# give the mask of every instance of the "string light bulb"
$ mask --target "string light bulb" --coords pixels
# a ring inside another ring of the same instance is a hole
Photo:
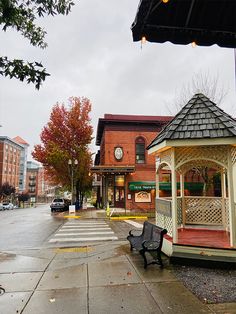
[[[141,41],[142,44],[145,44],[146,42],[146,37],[144,36],[142,36]]]
[[[168,3],[170,1],[168,0],[162,0],[163,3]]]

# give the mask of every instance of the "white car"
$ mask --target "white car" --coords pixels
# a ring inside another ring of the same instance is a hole
[[[3,202],[2,204],[3,210],[11,210],[15,207],[14,206],[12,203],[8,202]]]

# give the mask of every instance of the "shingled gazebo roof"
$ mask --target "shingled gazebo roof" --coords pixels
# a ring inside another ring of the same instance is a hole
[[[195,94],[192,98],[181,110],[175,117],[158,135],[149,145],[146,149],[149,149],[161,143],[166,140],[175,140],[210,139],[223,138],[236,137],[236,120],[219,108],[219,107],[203,94]]]

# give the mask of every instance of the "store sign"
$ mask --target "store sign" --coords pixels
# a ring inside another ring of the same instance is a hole
[[[155,182],[145,182],[139,181],[141,182],[129,182],[129,190],[132,191],[142,191],[154,189],[156,188]]]
[[[137,193],[135,193],[135,202],[139,203],[140,202],[151,202],[151,193],[149,193],[145,191],[141,191]]]

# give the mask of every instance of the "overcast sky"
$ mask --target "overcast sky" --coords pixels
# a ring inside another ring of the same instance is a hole
[[[217,46],[207,47],[197,47],[174,45],[170,43],[160,44],[146,43],[142,48],[140,43],[133,43],[130,27],[135,17],[139,0],[75,0],[76,4],[68,16],[59,16],[47,18],[39,21],[47,31],[46,40],[48,44],[48,48],[44,50],[30,46],[26,39],[15,32],[0,33],[1,55],[6,55],[11,58],[22,58],[29,61],[41,61],[51,75],[43,84],[39,91],[35,89],[33,84],[28,85],[17,80],[0,77],[0,135],[11,137],[20,136],[30,144],[29,157],[34,145],[40,143],[39,136],[43,126],[48,122],[52,106],[57,102],[66,103],[70,96],[84,96],[90,99],[92,103],[91,116],[95,137],[98,119],[106,113],[119,114],[170,115],[175,113],[174,100],[180,89],[190,81],[193,75],[200,72],[209,73],[213,76],[219,76],[219,85],[224,87],[227,91],[227,95],[220,107],[229,114],[236,116],[235,89],[234,56],[233,49],[225,49]],[[98,148],[92,145],[94,151]]]

